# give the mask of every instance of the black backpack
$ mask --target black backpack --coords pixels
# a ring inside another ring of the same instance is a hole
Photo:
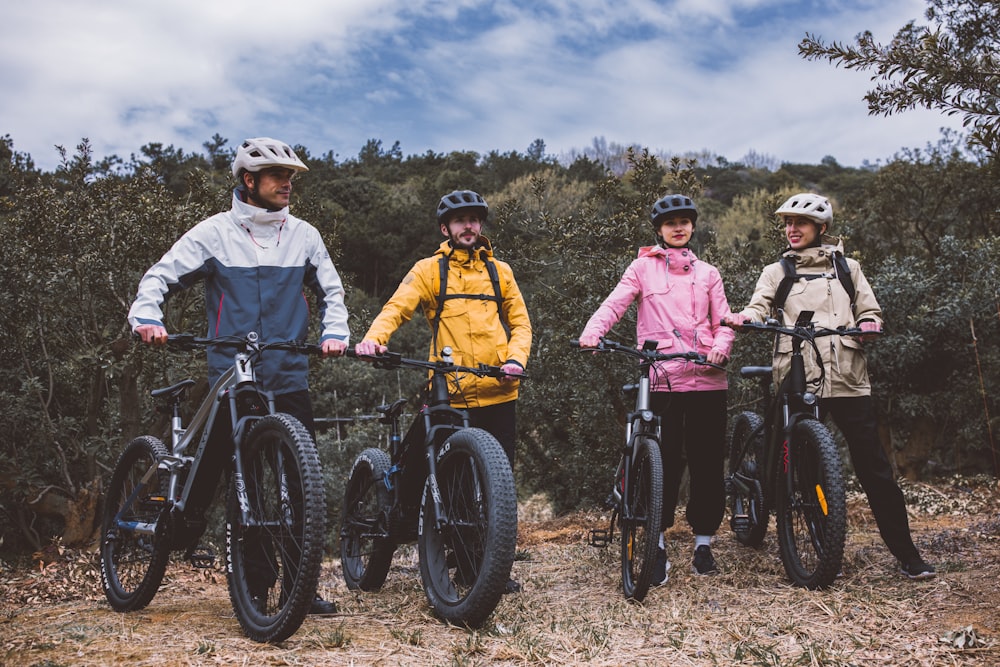
[[[811,280],[828,276],[824,273],[814,274],[796,274],[794,258],[782,257],[779,261],[783,268],[785,273],[775,293],[772,303],[772,308],[774,312],[781,310],[793,284],[799,279]],[[852,310],[854,309],[856,292],[846,258],[839,252],[833,252],[833,260],[836,274],[849,297]]]
[[[509,341],[511,335],[510,330],[502,309],[503,300],[498,273],[495,263],[488,258],[484,259],[494,291],[494,295],[482,294],[446,294],[449,266],[449,256],[443,254],[439,260],[440,287],[437,301],[437,305],[432,324],[434,353],[437,354],[437,340],[441,315],[446,300],[461,298],[492,301],[496,303],[500,322]]]

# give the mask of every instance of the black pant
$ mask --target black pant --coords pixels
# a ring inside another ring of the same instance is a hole
[[[723,390],[686,392],[652,392],[651,397],[651,408],[661,419],[661,441],[660,446],[664,472],[663,530],[673,526],[682,475],[686,463],[690,476],[690,497],[686,507],[686,519],[695,535],[714,535],[722,521],[725,509],[724,466],[727,392]]]
[[[880,533],[891,553],[899,560],[905,562],[918,557],[919,553],[912,540],[903,494],[895,479],[892,467],[878,437],[876,417],[871,396],[820,399],[821,417],[830,416],[846,440],[854,470],[866,495]]]
[[[483,429],[492,434],[499,442],[506,454],[512,470],[514,466],[516,443],[516,400],[488,406],[471,408],[467,409],[471,426]]]

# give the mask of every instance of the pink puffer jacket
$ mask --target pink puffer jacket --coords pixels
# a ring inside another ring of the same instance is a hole
[[[582,335],[603,336],[619,321],[633,301],[638,299],[637,341],[640,346],[647,340],[656,340],[660,351],[664,353],[694,351],[705,354],[714,349],[728,358],[735,333],[731,328],[720,326],[720,320],[730,313],[720,272],[713,266],[699,260],[689,248],[640,247],[637,257],[626,270],[615,288],[589,320]],[[679,361],[663,362],[653,373],[653,390],[681,392],[719,390],[727,389],[727,377],[724,371]]]

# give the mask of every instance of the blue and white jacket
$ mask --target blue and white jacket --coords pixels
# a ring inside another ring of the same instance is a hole
[[[342,282],[317,228],[291,215],[286,207],[277,211],[268,211],[244,202],[235,191],[231,210],[207,218],[185,233],[143,277],[127,318],[133,330],[141,324],[163,325],[162,304],[175,293],[204,280],[208,336],[242,335],[255,330],[263,342],[307,339],[309,316],[308,290],[317,298],[322,326],[321,341],[331,338],[349,341],[348,319]],[[304,354],[269,350],[255,366],[257,376],[266,390],[279,394],[308,389],[308,358]],[[232,350],[208,350],[209,381],[213,383],[232,363]]]

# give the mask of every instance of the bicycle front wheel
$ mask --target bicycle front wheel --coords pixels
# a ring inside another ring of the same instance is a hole
[[[340,548],[343,576],[349,589],[370,591],[379,589],[384,582],[390,567],[395,547],[388,533],[388,519],[387,514],[391,500],[384,478],[391,465],[390,458],[386,452],[376,448],[369,448],[361,452],[355,460],[345,492],[343,511],[340,533]]]
[[[645,598],[650,586],[659,543],[663,496],[663,474],[661,456],[658,443],[650,438],[640,438],[637,443],[635,457],[631,465],[628,495],[623,501],[619,521],[621,533],[621,555],[623,590],[626,598],[640,602]]]
[[[833,582],[841,568],[846,532],[846,500],[841,461],[832,435],[824,425],[813,419],[804,419],[795,424],[787,453],[789,481],[784,475],[779,476],[777,494],[777,526],[781,558],[787,574],[795,585],[811,589],[825,588]]]
[[[436,465],[442,515],[436,514],[430,479],[425,485],[421,508],[421,520],[418,541],[421,575],[428,600],[437,615],[446,621],[477,628],[488,618],[498,604],[510,575],[516,547],[517,525],[516,491],[508,459],[498,441],[487,431],[476,428],[465,428],[452,435],[438,450]]]
[[[726,484],[731,516],[730,524],[738,543],[758,549],[762,544],[767,531],[769,519],[769,509],[766,505],[763,494],[764,437],[762,417],[752,412],[743,412],[735,418],[730,439],[728,461],[728,473]]]
[[[292,635],[301,625],[315,596],[322,560],[325,535],[326,501],[319,459],[314,442],[303,425],[291,415],[279,413],[263,417],[251,428],[241,446],[242,478],[234,472],[227,499],[227,578],[231,602],[244,634],[257,642],[279,642]]]
[[[151,436],[141,436],[132,440],[120,456],[107,491],[103,515],[100,554],[101,580],[103,590],[112,607],[118,611],[134,611],[146,607],[155,595],[164,575],[169,555],[169,549],[162,520],[167,503],[168,472],[156,468],[168,452],[160,440]],[[149,480],[141,481],[148,474]]]

